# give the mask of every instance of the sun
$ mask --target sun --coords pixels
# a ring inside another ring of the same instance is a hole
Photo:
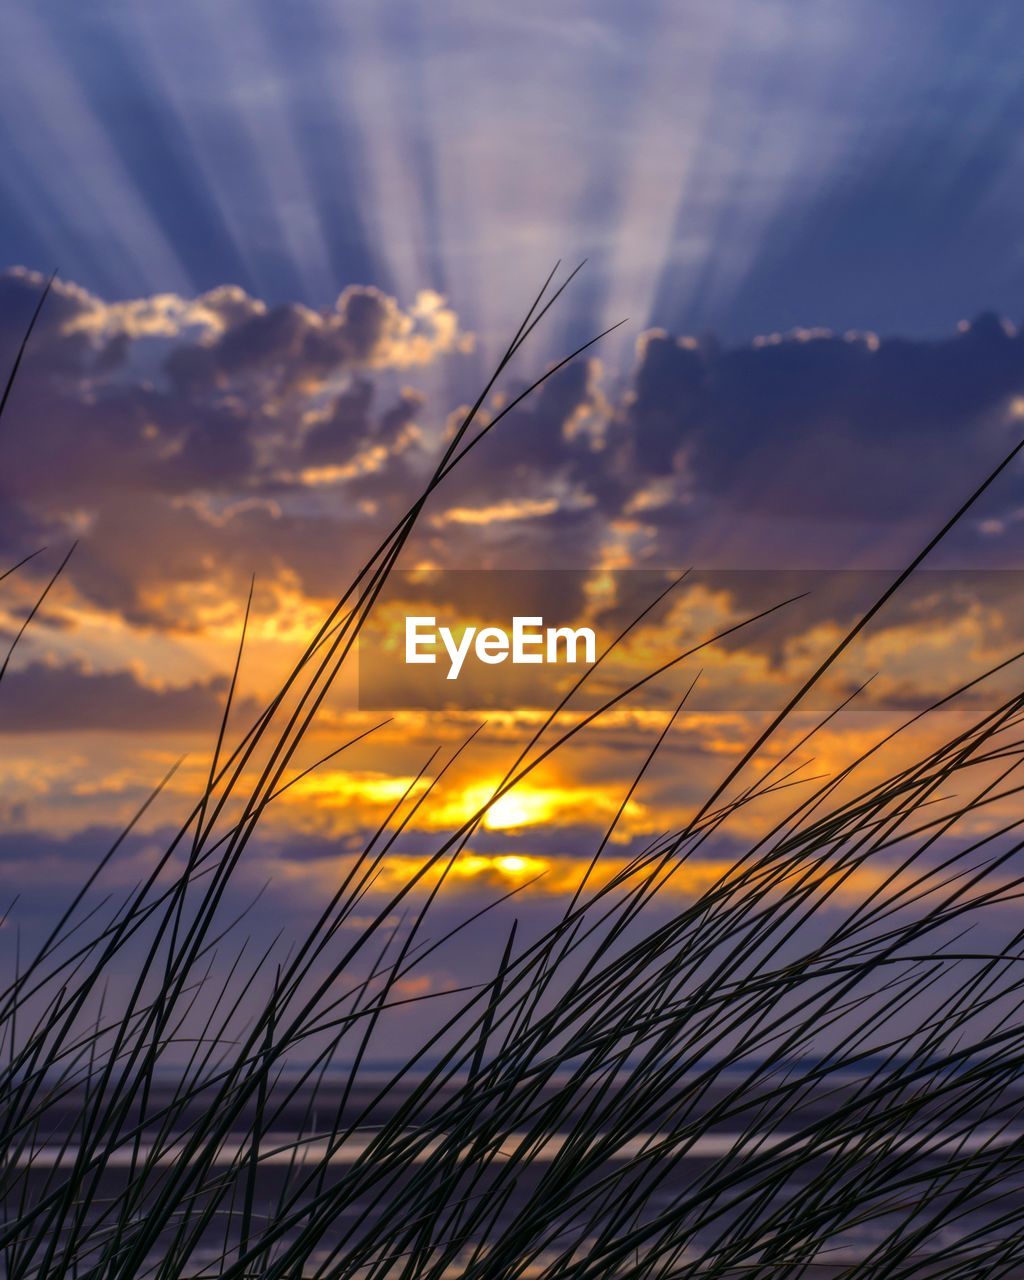
[[[477,782],[467,787],[457,798],[460,819],[487,807],[479,825],[493,831],[510,831],[537,825],[550,820],[556,816],[561,806],[561,792],[556,788],[537,788],[517,786],[491,802],[496,792],[501,790],[501,779],[496,778],[483,782]]]
[[[551,818],[557,810],[557,792],[542,790],[513,790],[499,797],[488,809],[481,824],[487,829],[500,831],[517,829],[539,824]]]

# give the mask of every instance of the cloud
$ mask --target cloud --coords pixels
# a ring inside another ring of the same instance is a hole
[[[178,386],[193,390],[228,384],[257,370],[262,377],[277,383],[279,388],[311,387],[342,368],[401,369],[429,364],[440,355],[469,350],[471,343],[467,335],[460,333],[456,314],[433,292],[421,292],[409,312],[403,311],[395,300],[372,286],[349,286],[339,296],[334,308],[317,311],[299,304],[282,304],[272,307],[248,299],[236,301],[235,322],[203,335],[203,340],[179,347],[166,359],[166,370]]]
[[[32,733],[58,730],[155,731],[214,731],[222,714],[229,682],[221,676],[177,686],[148,684],[135,671],[92,671],[80,663],[59,664],[37,661],[6,674],[0,688],[0,733]],[[262,710],[247,698],[236,704],[232,713],[248,723]]]
[[[406,387],[387,410],[375,416],[376,387],[364,377],[360,377],[334,398],[326,411],[307,420],[307,428],[301,444],[301,460],[306,467],[351,467],[357,458],[375,449],[383,450],[383,456],[397,455],[406,448],[418,445],[421,439],[415,420],[424,403],[424,395]]]
[[[5,464],[0,482],[5,548],[12,560],[43,542],[82,539],[67,579],[91,601],[139,622],[196,624],[182,591],[188,585],[241,595],[254,568],[272,577],[287,570],[314,591],[334,592],[338,581],[321,582],[315,545],[327,511],[331,527],[357,525],[346,544],[374,543],[369,524],[399,501],[398,480],[423,463],[417,418],[424,404],[421,393],[396,381],[406,372],[467,350],[470,341],[439,294],[422,293],[407,310],[377,288],[345,288],[334,307],[271,306],[229,285],[190,299],[171,294],[109,303],[70,283],[57,280],[32,336],[6,423]],[[13,354],[45,282],[39,274],[16,268],[0,275],[0,339]],[[316,490],[349,485],[345,501],[318,498]]]
[[[378,289],[351,286],[327,309],[268,304],[231,285],[189,299],[170,294],[113,303],[59,281],[42,314],[7,423],[0,531],[9,563],[39,545],[81,538],[66,580],[88,601],[140,625],[195,631],[224,599],[243,600],[252,573],[320,600],[333,597],[411,502],[459,415],[443,397],[454,380],[433,377],[417,387],[418,370],[461,353],[467,343],[452,309],[436,295],[424,295],[406,310]],[[543,567],[849,564],[855,554],[890,564],[940,520],[1010,444],[1024,398],[1024,338],[1007,322],[986,315],[941,341],[797,331],[734,345],[651,330],[639,338],[633,368],[617,373],[586,357],[559,371],[473,448],[431,500],[409,552],[420,563],[454,567]],[[992,563],[1006,556],[1020,503],[1009,482],[962,539]],[[0,329],[13,349],[43,281],[15,269],[0,277]],[[523,385],[510,381],[484,409],[489,422]]]
[[[556,372],[534,394],[515,408],[460,462],[430,509],[431,528],[437,532],[424,545],[440,562],[475,567],[584,567],[596,561],[608,522],[629,493],[603,438],[613,412],[602,387],[604,370],[597,359],[581,359]],[[480,421],[482,426],[524,389],[519,383],[506,388]],[[451,415],[449,431],[462,420],[463,411]]]
[[[559,374],[497,428],[453,478],[433,523],[432,559],[438,563],[592,566],[596,564],[683,566],[890,565],[908,557],[1015,443],[1024,409],[1024,338],[1010,322],[984,314],[946,338],[928,341],[811,329],[769,335],[733,346],[651,329],[637,343],[635,362],[620,390],[597,361],[581,361]],[[1015,525],[1012,474],[957,535],[963,553],[992,564],[1001,549],[981,546],[983,533],[995,542]]]
[[[780,518],[802,517],[828,521],[898,520],[940,512],[942,503],[962,496],[963,474],[982,476],[1011,444],[1024,380],[1024,338],[1008,323],[988,314],[941,341],[921,341],[811,330],[770,336],[733,348],[652,331],[641,339],[633,382],[617,422],[634,474],[655,479],[672,475],[675,495],[717,500],[747,514]],[[675,513],[663,496],[643,509],[644,519],[670,521]]]
[[[305,382],[337,372],[341,368],[401,369],[428,364],[441,355],[472,349],[472,338],[460,329],[457,315],[435,291],[421,291],[407,311],[394,299],[376,287],[352,285],[343,290],[332,307],[317,310],[294,302],[272,306],[234,285],[224,285],[189,299],[169,292],[125,301],[105,301],[72,282],[56,279],[34,333],[28,360],[47,370],[102,375],[129,362],[136,348],[151,342],[173,380],[195,387],[244,376],[258,366],[286,383]],[[0,274],[0,336],[7,345],[16,348],[46,281],[40,273],[15,266]]]

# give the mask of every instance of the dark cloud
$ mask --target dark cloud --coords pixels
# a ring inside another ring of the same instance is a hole
[[[6,674],[0,688],[0,733],[44,732],[58,730],[185,731],[215,729],[224,707],[228,686],[226,678],[217,677],[180,686],[157,686],[146,683],[133,671],[91,671],[80,663],[58,664],[36,662]],[[234,712],[246,720],[254,718],[261,709],[248,699],[236,705]]]
[[[600,468],[594,463],[594,438],[583,429],[589,420],[602,418],[604,409],[599,382],[600,368],[595,362],[581,359],[556,373],[493,429],[486,441],[470,453],[453,477],[447,496],[452,501],[467,501],[479,506],[499,500],[532,495],[540,483],[569,485],[587,480],[592,472]],[[505,388],[505,398],[510,400],[522,390],[521,385]],[[461,421],[461,415],[455,414],[452,422]]]
[[[420,362],[430,354],[436,333],[416,333],[414,323],[393,298],[372,287],[350,286],[341,293],[334,308],[316,311],[296,304],[280,304],[271,308],[253,305],[243,314],[226,315],[222,310],[223,328],[214,340],[180,346],[169,355],[164,367],[177,386],[195,392],[258,371],[264,384],[271,381],[278,390],[302,386],[346,368],[380,367]]]
[[[253,570],[265,584],[284,574],[310,595],[333,596],[416,496],[435,454],[437,425],[449,407],[404,384],[417,367],[460,347],[456,317],[432,294],[407,312],[374,288],[348,288],[333,308],[269,307],[233,286],[189,300],[168,295],[112,304],[59,281],[41,317],[6,425],[2,531],[7,562],[45,542],[81,537],[67,577],[86,597],[135,621],[187,627],[200,625],[202,593],[243,597]],[[621,387],[595,359],[581,359],[560,371],[498,424],[450,475],[424,512],[411,555],[446,567],[580,568],[611,560],[677,569],[689,564],[846,563],[857,545],[901,546],[885,529],[931,529],[1003,453],[1016,430],[1014,401],[1024,396],[1024,339],[1002,319],[987,315],[939,342],[801,331],[734,346],[651,331],[638,344],[635,366]],[[0,328],[13,346],[44,283],[29,272],[0,276]],[[990,534],[1016,527],[1013,480],[998,491]],[[522,387],[510,382],[485,412],[491,416]],[[1010,539],[990,537],[981,554],[997,560]]]
[[[220,589],[241,594],[254,569],[267,579],[287,569],[309,589],[331,594],[338,588],[337,533],[350,523],[345,545],[359,551],[397,502],[397,481],[422,464],[416,419],[424,403],[419,393],[400,384],[401,371],[426,364],[464,344],[454,315],[435,294],[422,294],[409,312],[375,288],[349,287],[331,308],[269,307],[230,285],[190,299],[167,295],[109,304],[72,285],[56,281],[33,334],[6,424],[5,463],[0,481],[5,555],[12,561],[41,543],[81,538],[68,579],[94,601],[138,621],[191,623],[188,607],[167,602],[174,588],[220,580]],[[0,334],[14,352],[45,282],[38,274],[15,268],[0,276]],[[309,468],[328,468],[328,474],[307,483]],[[386,394],[377,389],[377,379],[390,381]]]
[[[730,348],[651,334],[643,342],[632,393],[618,422],[638,476],[674,476],[677,497],[685,492],[719,499],[748,513],[833,520],[893,520],[941,510],[944,494],[957,495],[957,477],[985,473],[1013,438],[1011,403],[1024,389],[1024,337],[990,314],[943,341],[928,342],[812,333],[790,335]]]
[[[381,446],[394,453],[400,446],[415,443],[418,438],[412,433],[417,415],[424,405],[424,396],[410,389],[403,390],[397,400],[381,416],[373,416],[377,389],[365,378],[359,378],[334,399],[329,413],[313,425],[304,437],[302,448],[303,461],[313,465],[343,465],[351,462],[361,453],[375,446]]]
[[[88,311],[88,295],[73,285],[55,280],[34,328],[32,341],[25,354],[25,375],[34,364],[53,375],[64,373],[82,374],[93,349],[87,334],[72,328]],[[40,273],[14,268],[0,273],[0,349],[7,361],[12,362],[23,339],[32,316],[45,288],[46,280]]]

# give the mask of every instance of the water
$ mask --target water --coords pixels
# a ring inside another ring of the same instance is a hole
[[[717,1217],[694,1231],[671,1274],[699,1276],[699,1260],[723,1231],[735,1226],[749,1204],[742,1182],[749,1169],[752,1189],[767,1158],[801,1154],[770,1205],[791,1219],[817,1196],[820,1176],[830,1160],[847,1160],[847,1182],[888,1163],[919,1172],[940,1169],[952,1159],[1014,1157],[1024,1142],[1024,1127],[967,1118],[952,1124],[934,1123],[925,1137],[911,1129],[861,1141],[851,1159],[839,1135],[830,1146],[807,1135],[839,1106],[835,1085],[825,1094],[810,1094],[783,1127],[742,1129],[712,1122],[727,1090],[723,1083],[707,1093],[688,1122],[693,1130],[643,1129],[615,1139],[600,1127],[588,1131],[587,1141],[602,1153],[592,1173],[576,1187],[646,1169],[656,1182],[638,1220],[651,1222],[677,1208],[703,1181],[726,1166],[738,1176],[741,1195],[722,1198]],[[347,1102],[348,1117],[364,1114],[367,1121],[335,1143],[326,1119],[339,1104],[338,1090],[324,1089],[311,1113],[309,1095],[298,1094],[281,1107],[274,1126],[262,1135],[255,1169],[252,1233],[281,1223],[281,1204],[317,1172],[323,1183],[301,1189],[292,1208],[308,1208],[312,1197],[324,1188],[343,1192],[301,1272],[308,1278],[337,1263],[334,1248],[394,1225],[413,1180],[427,1176],[441,1156],[473,1166],[472,1145],[454,1146],[426,1112],[420,1129],[391,1123],[409,1094],[402,1090],[378,1097],[379,1082],[367,1077]],[[569,1114],[563,1129],[536,1137],[523,1128],[503,1134],[473,1195],[483,1204],[499,1187],[503,1193],[485,1233],[490,1244],[522,1225],[527,1214],[551,1199],[545,1181],[566,1157],[579,1153],[580,1135]],[[188,1158],[190,1125],[203,1120],[199,1099],[181,1117],[181,1131],[161,1136],[152,1129],[109,1150],[79,1237],[83,1277],[109,1237],[109,1211],[131,1186],[135,1171],[148,1164],[153,1196]],[[208,1161],[193,1211],[208,1202],[210,1187],[221,1180],[224,1194],[174,1275],[215,1278],[239,1244],[241,1191],[252,1167],[246,1113]],[[78,1109],[69,1098],[50,1116],[54,1127],[30,1151],[12,1152],[5,1171],[31,1202],[61,1184],[83,1152],[75,1137]],[[807,1277],[840,1276],[865,1258],[892,1231],[935,1206],[909,1194],[887,1209],[879,1199],[870,1220],[838,1228],[817,1249]],[[1011,1211],[1024,1220],[1024,1196],[1009,1178],[1001,1203],[968,1205],[969,1210],[914,1245],[914,1276],[928,1277],[982,1226]],[[385,1128],[390,1151],[409,1144],[382,1200],[365,1174],[375,1166]],[[542,1276],[574,1229],[567,1217],[562,1238],[555,1233],[516,1275]],[[138,1276],[157,1271],[168,1258],[166,1243],[150,1250]],[[531,1160],[515,1166],[515,1187],[509,1195],[502,1174],[530,1142]],[[444,1276],[456,1280],[471,1256],[472,1242],[448,1263]],[[267,1257],[281,1256],[298,1237],[299,1226],[282,1232]],[[156,1112],[171,1097],[169,1085],[149,1103]],[[594,1241],[575,1235],[582,1257]],[[360,1276],[363,1271],[340,1269],[329,1274]],[[444,1093],[433,1104],[443,1113]],[[630,1275],[630,1266],[608,1274]]]

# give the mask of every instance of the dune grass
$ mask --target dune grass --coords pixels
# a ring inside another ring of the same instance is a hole
[[[296,755],[431,495],[522,397],[488,420],[481,412],[494,386],[565,287],[549,279],[415,502],[343,593],[264,712],[235,740],[229,726],[239,670],[236,665],[205,788],[146,880],[118,899],[95,894],[129,830],[104,855],[47,937],[33,940],[0,988],[0,1264],[9,1280],[206,1276],[275,1278],[606,1277],[994,1277],[1024,1274],[1021,1195],[1024,932],[998,927],[1020,896],[1021,821],[980,822],[1017,797],[1024,693],[997,698],[945,744],[913,756],[882,782],[856,783],[870,750],[837,775],[794,790],[791,811],[750,843],[722,877],[666,917],[658,894],[760,797],[790,787],[797,748],[765,768],[761,752],[848,646],[1018,452],[1006,457],[787,702],[681,829],[658,836],[615,878],[586,877],[558,920],[536,937],[512,926],[496,969],[447,994],[437,1030],[384,1075],[368,1071],[375,1030],[411,996],[409,981],[446,939],[428,928],[428,916],[487,806],[438,842],[429,860],[393,893],[376,891],[375,874],[452,763],[396,804],[303,938],[250,939],[226,910],[226,892],[267,807],[301,776]],[[637,687],[723,637],[714,635],[561,729],[577,686],[523,748],[491,803]],[[840,890],[867,865],[887,868],[877,888],[836,912]],[[992,672],[978,672],[901,730],[981,689]],[[671,718],[622,801],[624,805],[670,729]]]

